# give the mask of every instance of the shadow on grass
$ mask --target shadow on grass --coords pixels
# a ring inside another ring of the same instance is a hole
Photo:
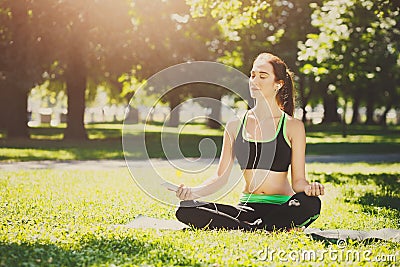
[[[388,195],[377,195],[370,192],[369,192],[364,195],[360,197],[355,201],[353,201],[357,204],[359,204],[363,205],[365,210],[370,210],[370,208],[377,207],[383,207],[391,209],[394,209],[400,212],[400,198]]]
[[[347,142],[335,143],[326,143],[320,142],[322,143],[315,143],[307,144],[307,154],[312,155],[329,155],[352,154],[376,154],[395,153],[399,153],[400,149],[400,144],[393,142],[369,143],[360,143],[362,142],[356,143]]]
[[[163,266],[170,265],[198,266],[199,265],[182,255],[170,244],[166,244],[158,242],[144,242],[131,237],[125,237],[127,238],[91,239],[80,244],[78,249],[64,249],[52,244],[42,244],[36,243],[30,244],[26,243],[18,244],[15,243],[7,244],[0,242],[0,266],[73,266],[108,265],[113,264],[118,266],[125,263],[137,265],[144,264],[151,264]]]
[[[29,128],[30,135],[34,139],[61,140],[63,136],[65,129],[60,127],[47,127],[41,126],[43,127],[39,127]],[[89,124],[86,129],[87,134],[93,138],[99,139],[100,138],[121,138],[121,131],[122,127],[121,125],[121,129],[99,128],[92,128],[90,124]]]
[[[400,175],[398,174],[381,173],[377,174],[364,174],[358,173],[352,174],[334,173],[330,174],[318,173],[312,173],[315,175],[324,183],[332,183],[337,185],[349,187],[345,192],[344,200],[353,203],[363,205],[363,210],[375,213],[376,212],[375,207],[382,207],[394,210],[400,213],[400,198],[398,197],[400,194]],[[367,185],[372,183],[379,188],[376,192],[365,192],[361,197],[356,189],[351,188],[351,184],[358,184]]]
[[[400,126],[398,125],[389,125],[385,127],[378,125],[370,125],[358,124],[356,125],[347,125],[346,130],[347,135],[365,135],[365,134],[377,136],[388,135],[399,136]],[[306,124],[307,136],[319,138],[323,138],[330,135],[335,134],[341,135],[343,132],[343,125],[339,123],[332,123],[328,124]]]
[[[399,187],[400,179],[400,174],[378,173],[368,174],[356,173],[352,174],[336,173],[332,173],[328,174],[324,173],[319,173],[313,172],[315,173],[311,173],[316,176],[323,182],[331,183],[341,185],[352,183],[361,184],[370,184],[371,182],[378,186],[382,192],[397,194],[400,194],[400,185]]]
[[[182,154],[186,157],[198,157],[213,158],[220,156],[222,144],[222,136],[210,135],[209,136],[190,134],[184,134],[176,135],[178,134],[164,133],[161,137],[161,133],[146,133],[146,149],[150,157],[161,158],[166,158],[166,154],[171,159],[175,159],[182,158]],[[201,148],[201,142],[206,140],[209,140],[213,144],[209,143]],[[135,151],[133,147],[132,153],[137,153],[141,151]]]
[[[48,160],[91,160],[120,159],[124,159],[124,150],[121,138],[109,138],[105,139],[94,139],[82,141],[47,140],[29,139],[6,139],[0,140],[0,146],[3,151],[0,155],[0,161],[25,161]],[[182,154],[186,157],[205,157],[214,158],[220,155],[222,144],[222,137],[215,135],[208,136],[192,134],[178,134],[164,133],[161,140],[161,133],[154,132],[150,132],[145,134],[146,148],[145,152],[143,146],[144,135],[136,135],[124,136],[125,140],[129,140],[129,147],[125,147],[126,156],[136,160],[151,158],[166,158],[166,151],[170,159],[182,158]],[[214,144],[208,144],[206,149],[199,150],[199,145],[205,139],[209,139]]]

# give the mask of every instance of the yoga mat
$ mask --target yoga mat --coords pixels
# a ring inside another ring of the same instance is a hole
[[[171,230],[181,230],[186,228],[190,228],[188,226],[182,223],[177,220],[159,219],[157,218],[145,216],[140,214],[135,217],[132,221],[126,224],[116,225],[113,226],[116,227],[136,228],[143,229],[150,229]]]
[[[304,233],[309,234],[314,238],[318,240],[332,240],[330,241],[339,240],[343,240],[350,239],[358,241],[367,240],[383,240],[395,242],[400,242],[400,230],[397,229],[385,228],[377,230],[373,230],[367,231],[359,230],[337,229],[323,230],[311,228],[304,229]]]
[[[336,229],[323,230],[315,228],[306,228],[303,233],[310,235],[315,239],[320,240],[324,240],[333,241],[350,239],[358,241],[367,240],[383,240],[395,242],[400,242],[400,229],[382,228],[384,229],[366,231],[360,230]],[[160,219],[143,215],[139,214],[141,215],[136,216],[132,221],[126,224],[114,225],[114,227],[119,227],[139,229],[148,229],[171,230],[181,230],[190,227],[176,220]]]

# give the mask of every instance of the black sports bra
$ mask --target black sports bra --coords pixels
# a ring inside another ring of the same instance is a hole
[[[246,140],[244,137],[244,130],[247,119],[247,113],[246,113],[235,141],[234,146],[235,154],[241,169],[262,169],[280,172],[287,172],[291,161],[291,148],[288,143],[289,143],[285,133],[286,127],[286,122],[287,118],[285,113],[281,116],[275,136],[271,140],[265,141]]]

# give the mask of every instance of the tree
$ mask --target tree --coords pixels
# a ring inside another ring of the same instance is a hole
[[[203,18],[190,17],[190,7],[184,0],[168,1],[163,1],[159,0],[150,2],[142,0],[136,1],[133,11],[133,15],[136,21],[135,30],[137,38],[135,42],[142,52],[138,57],[138,63],[132,74],[139,80],[147,79],[156,73],[174,65],[191,61],[215,61],[218,53],[213,48],[213,41],[218,40],[219,32],[215,26],[215,21],[211,18],[207,17]],[[169,103],[171,113],[168,125],[174,127],[179,124],[179,104],[187,98],[195,94],[198,87],[191,85],[185,85],[175,89],[159,86],[152,91],[147,93],[160,95],[162,101]],[[164,91],[171,89],[168,93],[164,95]],[[165,80],[165,85],[172,84]],[[162,25],[162,31],[160,31],[160,25]]]
[[[336,90],[339,96],[352,99],[353,109],[357,109],[352,122],[356,121],[358,107],[362,101],[367,105],[367,123],[373,123],[373,112],[377,104],[386,103],[388,108],[392,106],[390,99],[384,100],[384,95],[390,96],[394,99],[398,99],[398,92],[395,85],[398,80],[398,70],[399,66],[397,62],[399,55],[398,43],[394,41],[399,39],[398,20],[399,5],[391,1],[365,1],[327,1],[321,6],[314,5],[313,25],[319,28],[320,34],[310,34],[307,41],[301,45],[302,50],[300,56],[302,60],[312,62],[313,67],[323,67],[326,71],[319,75],[320,79],[328,81]],[[380,87],[383,83],[387,86]]]
[[[302,121],[305,122],[307,113],[306,108],[312,97],[318,97],[318,93],[320,84],[315,81],[315,77],[308,76],[303,73],[304,63],[299,60],[298,56],[299,50],[298,43],[306,41],[307,37],[307,34],[317,34],[319,30],[311,25],[311,17],[313,10],[312,5],[316,3],[322,3],[322,1],[305,0],[301,1],[281,1],[279,5],[273,10],[277,9],[273,14],[282,14],[284,19],[277,19],[281,26],[276,26],[285,31],[284,32],[278,42],[273,45],[272,51],[282,57],[295,75],[296,89],[298,100],[298,104],[302,110]]]
[[[64,139],[86,139],[87,137],[83,122],[84,118],[86,89],[90,88],[95,89],[98,85],[105,84],[109,87],[118,87],[118,77],[124,72],[128,71],[134,62],[135,54],[132,29],[131,17],[129,13],[130,6],[128,1],[97,1],[91,0],[82,2],[76,1],[59,2],[52,6],[53,10],[49,11],[52,16],[52,27],[54,31],[53,39],[58,51],[57,55],[60,67],[63,71],[55,78],[65,81],[68,97],[68,108],[67,127],[64,133]]]
[[[218,43],[226,45],[218,49],[224,51],[223,55],[218,58],[219,61],[239,69],[244,73],[248,73],[251,69],[254,58],[261,52],[270,52],[275,53],[284,59],[291,70],[295,72],[298,83],[297,88],[302,101],[303,115],[303,120],[305,117],[305,107],[310,97],[314,83],[308,79],[299,69],[302,67],[297,58],[298,49],[297,45],[298,41],[305,41],[308,33],[317,32],[319,30],[311,26],[311,17],[312,9],[310,4],[317,2],[312,0],[298,1],[248,1],[244,2],[240,1],[225,1],[221,0],[212,2],[206,1],[193,1],[193,16],[211,16],[215,18],[220,26],[224,35],[223,39]]]
[[[68,118],[67,127],[64,134],[64,139],[83,139],[87,138],[83,122],[86,88],[96,88],[98,84],[107,84],[109,88],[118,87],[117,78],[123,72],[129,70],[134,60],[133,37],[129,1],[122,0],[116,1],[95,0],[85,1],[31,1],[3,1],[1,6],[2,34],[1,44],[4,52],[1,56],[3,81],[1,85],[2,100],[15,102],[15,110],[9,113],[1,112],[1,114],[10,114],[15,117],[11,123],[4,123],[4,118],[0,124],[7,125],[9,137],[18,136],[28,136],[26,122],[26,108],[27,92],[36,85],[46,80],[57,86],[64,83],[67,89],[68,97]],[[61,86],[56,90],[63,90]]]
[[[0,128],[6,129],[8,138],[29,138],[27,123],[27,100],[29,90],[37,84],[43,81],[42,73],[44,72],[46,62],[50,60],[45,41],[41,34],[42,30],[41,25],[37,25],[37,17],[33,15],[35,6],[33,1],[2,1],[0,5],[0,48],[2,52],[0,54]]]

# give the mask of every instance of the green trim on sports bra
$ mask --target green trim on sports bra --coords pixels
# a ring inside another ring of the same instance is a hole
[[[253,194],[243,193],[242,194],[240,198],[240,202],[245,203],[253,203],[282,204],[288,201],[291,197],[291,196],[275,194],[275,195],[254,194]]]
[[[244,122],[243,123],[242,133],[242,138],[247,141],[250,142],[254,142],[261,143],[270,142],[275,139],[276,139],[278,135],[283,121],[284,115],[283,111],[282,114],[278,123],[278,126],[276,132],[275,130],[275,134],[271,139],[267,140],[263,140],[247,139],[245,136],[246,127],[247,121],[247,117],[248,113],[245,114]]]
[[[286,115],[285,118],[283,126],[283,135],[286,142],[289,146],[290,148],[291,146],[291,142],[290,142],[288,137],[286,133],[287,117]]]
[[[239,133],[236,137],[234,143],[234,152],[241,169],[262,169],[280,172],[287,172],[291,161],[291,147],[288,143],[287,137],[285,140],[283,131],[286,119],[286,113],[283,112],[283,119],[280,119],[279,130],[276,137],[271,142],[259,142],[249,141],[243,138],[243,129],[239,129]],[[240,127],[244,127],[244,122],[245,118],[244,117]]]
[[[284,117],[283,124],[283,135],[286,142],[289,146],[290,148],[291,146],[291,142],[290,142],[286,132],[287,118],[287,116],[284,116],[282,115],[278,124],[278,128],[276,132],[274,137],[270,140],[268,141],[256,141],[252,139],[248,139],[244,138],[243,132],[244,130],[242,132],[242,136],[244,140],[255,142],[269,142],[275,139],[279,133],[282,117]],[[247,120],[247,116],[246,116],[248,112],[247,111],[244,115],[244,118],[240,119],[240,121],[237,126],[235,138],[236,138],[239,133],[240,128],[242,124],[242,122],[245,127]]]

